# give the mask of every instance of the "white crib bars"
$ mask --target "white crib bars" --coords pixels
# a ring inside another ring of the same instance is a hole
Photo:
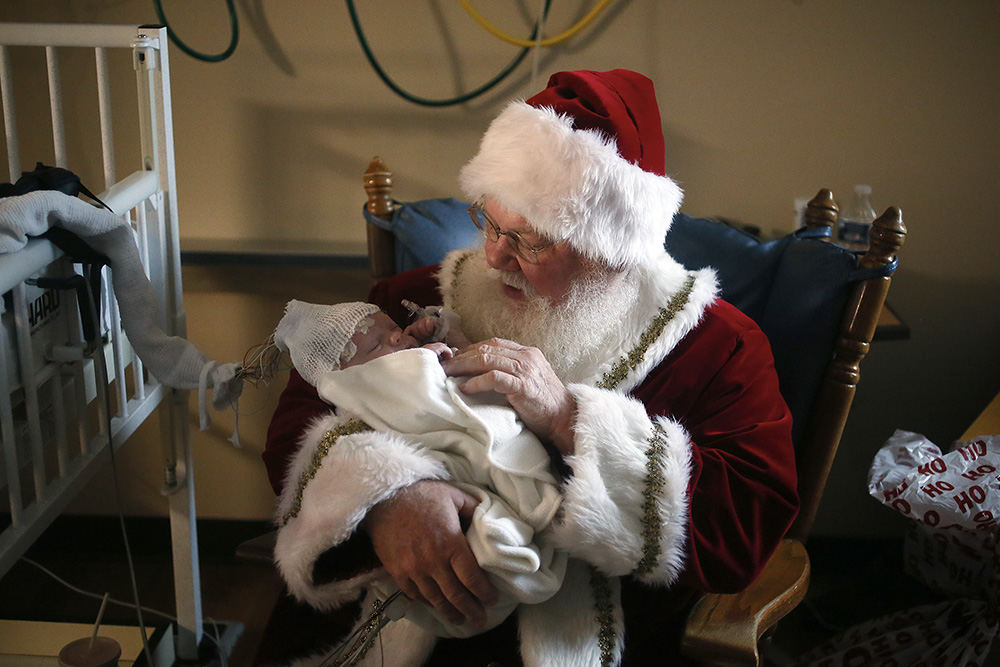
[[[145,371],[123,335],[116,302],[108,290],[102,299],[111,307],[101,316],[104,345],[85,351],[75,293],[37,285],[38,278],[64,278],[75,274],[73,263],[45,240],[32,240],[24,250],[0,257],[0,288],[4,326],[0,330],[0,425],[2,464],[0,486],[9,498],[9,523],[0,534],[0,576],[6,573],[106,460],[109,437],[100,419],[104,399],[94,364],[103,357],[114,392],[110,440],[117,449],[161,403],[160,425],[173,550],[175,589],[179,627],[175,651],[180,659],[195,660],[203,633],[192,461],[188,438],[187,392],[170,390]],[[161,325],[165,333],[184,336],[186,329],[182,298],[167,40],[166,29],[154,27],[35,24],[0,24],[0,84],[10,183],[22,174],[11,48],[40,47],[45,51],[54,164],[79,173],[80,167],[69,162],[59,62],[61,48],[84,47],[94,50],[104,190],[99,197],[133,226],[146,272],[163,307]],[[108,49],[131,48],[138,97],[141,156],[137,156],[135,171],[118,181],[116,172]]]

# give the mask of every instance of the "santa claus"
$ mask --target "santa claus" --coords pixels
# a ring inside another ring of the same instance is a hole
[[[485,237],[483,248],[452,252],[440,266],[402,274],[376,287],[371,298],[390,309],[403,299],[443,304],[457,312],[472,344],[444,363],[446,374],[462,378],[465,393],[499,392],[549,449],[561,479],[562,505],[551,531],[555,545],[570,557],[560,592],[540,604],[523,605],[503,625],[465,639],[438,639],[402,618],[385,626],[364,659],[377,664],[483,664],[570,665],[667,664],[684,613],[699,593],[740,591],[759,573],[798,511],[790,413],[781,397],[767,339],[753,321],[719,298],[713,270],[688,271],[665,253],[663,239],[681,202],[681,189],[666,175],[663,136],[652,82],[634,71],[558,72],[538,96],[508,104],[486,131],[478,152],[459,174],[473,220]],[[461,528],[476,506],[414,441],[348,424],[293,372],[271,424],[264,458],[281,499],[276,559],[292,593],[319,609],[332,609],[362,598],[374,582],[391,579],[408,598],[475,629],[497,592],[472,555]],[[381,603],[369,598],[361,621],[382,625]]]

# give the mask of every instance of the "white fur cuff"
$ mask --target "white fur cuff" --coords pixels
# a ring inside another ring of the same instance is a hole
[[[579,405],[575,430],[575,453],[565,459],[573,472],[564,489],[563,513],[554,529],[557,545],[576,557],[592,563],[607,575],[620,576],[632,574],[649,583],[670,584],[683,567],[688,513],[687,487],[690,474],[690,441],[680,424],[664,418],[649,419],[641,403],[615,392],[579,385],[569,385]]]
[[[333,442],[322,440],[331,427],[341,425],[336,418],[328,418],[319,422],[308,432],[294,462],[279,505],[279,529],[275,550],[276,563],[291,592],[299,599],[320,609],[329,609],[356,599],[361,588],[380,575],[380,570],[363,573],[352,579],[315,585],[312,576],[314,564],[321,554],[347,540],[371,508],[400,489],[423,479],[447,479],[448,475],[442,465],[410,445],[399,436],[371,431],[342,435]]]

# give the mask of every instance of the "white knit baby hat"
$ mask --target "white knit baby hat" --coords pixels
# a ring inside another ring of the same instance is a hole
[[[353,357],[357,350],[351,339],[370,316],[380,310],[376,305],[360,302],[355,302],[327,305],[313,304],[291,299],[286,305],[285,314],[279,322],[274,333],[274,343],[280,349],[289,353],[295,368],[309,384],[315,386],[323,373],[340,368],[341,363]]]

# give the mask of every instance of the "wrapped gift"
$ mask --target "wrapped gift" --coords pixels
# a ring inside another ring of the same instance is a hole
[[[989,650],[1000,629],[1000,528],[1000,436],[986,436],[956,443],[947,454],[920,434],[897,430],[875,457],[869,473],[869,493],[883,504],[914,520],[904,539],[904,570],[950,600],[897,611],[851,628],[801,656],[797,664],[824,667],[847,665],[982,666],[995,657]]]
[[[997,617],[991,612],[987,603],[975,600],[960,599],[925,605],[896,612],[859,624],[800,657],[795,663],[815,667],[874,666],[896,667],[955,667],[985,666],[991,644],[997,633]]]
[[[1000,589],[997,585],[998,567],[998,519],[1000,515],[1000,436],[985,436],[956,444],[946,455],[934,444],[919,434],[898,430],[875,456],[869,475],[869,491],[872,496],[915,522],[906,535],[904,543],[904,563],[907,572],[935,590],[947,595],[989,601],[997,604]]]

